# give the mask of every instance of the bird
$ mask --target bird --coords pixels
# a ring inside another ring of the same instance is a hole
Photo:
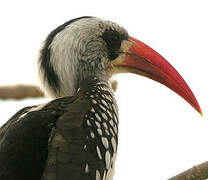
[[[183,98],[197,111],[202,114],[201,109],[193,93],[181,76],[169,62],[158,53],[145,44],[129,35],[127,30],[121,26],[113,22],[95,17],[91,16],[83,16],[68,21],[51,31],[42,44],[39,53],[37,64],[40,83],[40,87],[52,100],[46,103],[23,108],[10,118],[0,129],[0,180],[7,180],[102,180],[113,180],[118,143],[118,134],[119,118],[117,105],[110,81],[112,76],[119,73],[132,73],[144,76],[165,85]]]

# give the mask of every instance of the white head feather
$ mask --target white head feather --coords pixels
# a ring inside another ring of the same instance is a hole
[[[43,48],[45,48],[46,40],[43,44],[40,53],[38,62],[39,76],[41,84],[41,88],[45,91],[46,94],[54,98],[66,96],[73,96],[76,92],[79,84],[78,83],[80,77],[81,69],[79,69],[79,64],[81,60],[86,62],[99,57],[103,59],[101,61],[101,65],[104,69],[108,62],[107,53],[107,48],[105,43],[100,37],[104,32],[105,30],[110,28],[127,33],[124,29],[118,26],[117,24],[97,18],[82,18],[66,26],[59,32],[54,36],[50,45],[46,48],[50,49],[50,64],[57,76],[59,81],[59,86],[57,92],[52,88],[46,77],[45,70],[41,64],[43,60],[41,55]]]

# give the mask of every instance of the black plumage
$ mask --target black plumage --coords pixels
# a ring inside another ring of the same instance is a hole
[[[20,111],[14,116],[1,128],[0,141],[0,180],[40,180],[38,179],[46,180],[60,179],[61,180],[67,179],[80,180],[94,179],[98,172],[101,178],[106,175],[114,163],[112,158],[116,151],[115,144],[112,144],[112,138],[117,144],[117,127],[118,123],[117,116],[117,111],[115,103],[107,82],[100,82],[96,77],[91,77],[83,82],[75,97],[65,97],[54,100],[46,104],[27,108]],[[105,154],[109,153],[109,157]],[[105,138],[105,143],[102,138]],[[106,143],[108,144],[106,148]]]
[[[120,52],[119,52],[121,45],[121,44],[123,40],[127,40],[128,38],[128,36],[124,34],[120,34],[118,31],[110,29],[106,29],[104,33],[103,33],[101,37],[102,37],[102,39],[106,42],[108,50],[108,58],[111,60],[113,60],[117,58]]]
[[[5,125],[1,127],[0,142],[0,180],[11,180],[18,179],[16,180],[37,179],[41,179],[42,174],[45,166],[45,162],[47,158],[48,150],[48,142],[52,129],[55,125],[57,118],[63,113],[61,109],[56,109],[59,104],[60,100],[56,100],[49,103],[43,108],[39,110],[35,110],[39,106],[28,107],[21,110],[8,121]],[[71,98],[65,98],[64,101],[60,101],[65,104],[67,104],[69,100],[71,103]]]

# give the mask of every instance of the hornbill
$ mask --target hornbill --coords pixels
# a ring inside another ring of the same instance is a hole
[[[148,46],[136,39],[128,35],[128,32],[122,27],[112,22],[89,16],[84,16],[69,21],[58,27],[49,34],[43,43],[39,54],[38,63],[38,71],[42,88],[46,94],[53,98],[53,100],[45,104],[38,105],[24,108],[11,117],[0,129],[0,180],[94,180],[112,180],[114,171],[118,140],[118,110],[109,79],[115,74],[120,73],[133,73],[150,78],[165,85],[185,99],[190,104],[200,113],[202,114],[199,104],[187,84],[175,69],[160,55]]]

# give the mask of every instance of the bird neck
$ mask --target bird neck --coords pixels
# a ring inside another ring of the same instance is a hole
[[[110,123],[109,127],[106,126],[105,128],[110,129],[114,132],[111,133],[115,135],[117,139],[118,127],[118,109],[116,101],[114,95],[113,90],[110,85],[109,81],[102,80],[94,76],[95,77],[90,77],[83,81],[81,87],[80,85],[80,90],[77,92],[83,95],[90,101],[91,107],[92,108],[87,116],[90,117],[93,113],[96,116],[91,119],[94,121],[97,118],[98,121],[102,121],[104,123]],[[99,115],[101,117],[100,118],[97,116],[95,114]]]
[[[105,66],[103,62],[102,64],[102,61],[106,61],[100,57],[96,58],[92,58],[83,60],[79,60],[79,64],[77,68],[77,76],[76,76],[79,83],[77,84],[80,85],[80,81],[82,83],[84,81],[89,80],[94,78],[97,79],[102,82],[108,82],[108,75],[107,77]]]
[[[113,92],[112,88],[108,80],[103,76],[97,76],[93,75],[95,76],[88,76],[88,77],[84,79],[79,82],[78,89],[80,89],[86,91],[91,90],[98,86],[99,85],[101,85],[105,87],[105,89],[111,93]]]

